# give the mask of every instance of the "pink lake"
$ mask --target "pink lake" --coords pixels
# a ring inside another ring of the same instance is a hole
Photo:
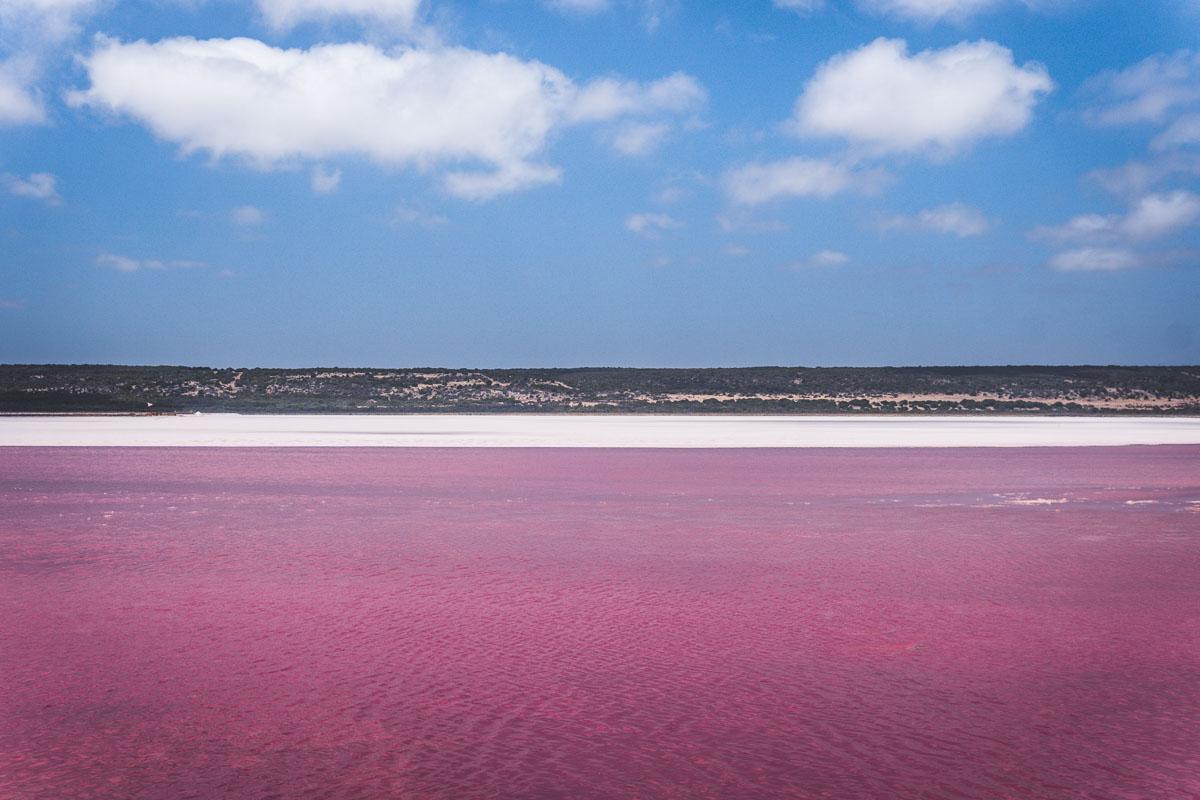
[[[108,798],[830,798],[1092,798],[1100,800],[1200,798],[1200,446],[1013,450],[0,449],[0,799]]]

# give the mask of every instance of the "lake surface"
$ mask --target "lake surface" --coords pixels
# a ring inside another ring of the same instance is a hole
[[[1200,796],[1200,447],[836,450],[374,449],[0,449],[0,798],[33,798],[831,798],[1186,798]]]

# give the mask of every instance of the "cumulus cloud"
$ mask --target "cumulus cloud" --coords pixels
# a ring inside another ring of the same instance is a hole
[[[9,39],[23,40],[27,45],[31,40],[44,41],[61,41],[75,34],[79,20],[107,4],[106,0],[0,0],[0,27],[9,32]]]
[[[251,205],[247,205],[233,209],[230,213],[230,219],[236,225],[244,227],[251,227],[260,225],[265,221],[266,215],[260,208]]]
[[[811,13],[824,7],[825,3],[824,0],[773,0],[773,4],[777,8],[804,14]]]
[[[961,23],[978,14],[1018,4],[1018,0],[857,0],[857,5],[867,12],[920,23],[929,24],[944,21]],[[824,0],[774,0],[774,5],[778,8],[808,13],[826,6]],[[1019,0],[1019,4],[1028,7],[1038,7],[1057,4],[1066,0]]]
[[[923,210],[912,216],[901,215],[893,217],[883,222],[884,230],[907,230],[914,229],[930,231],[965,238],[982,235],[991,227],[991,221],[979,210],[957,202]]]
[[[1041,226],[1032,231],[1032,238],[1059,243],[1100,238],[1112,238],[1121,219],[1118,215],[1087,214],[1074,217],[1064,224],[1053,226]]]
[[[1068,271],[1112,271],[1143,266],[1162,259],[1137,249],[1145,243],[1165,238],[1200,224],[1200,196],[1185,189],[1172,192],[1146,195],[1136,200],[1125,214],[1092,214],[1078,216],[1061,225],[1037,228],[1032,233],[1033,238],[1063,245],[1081,245],[1056,255],[1050,261],[1051,268]]]
[[[1200,177],[1200,156],[1188,150],[1200,145],[1200,51],[1182,50],[1171,54],[1153,55],[1123,70],[1105,72],[1089,80],[1085,90],[1092,95],[1092,104],[1084,113],[1086,119],[1098,125],[1135,125],[1152,126],[1158,130],[1150,143],[1151,157],[1146,161],[1134,161],[1117,168],[1093,171],[1088,177],[1115,194],[1136,195],[1174,176]]]
[[[1196,178],[1200,177],[1200,154],[1178,153],[1169,153],[1154,158],[1148,161],[1131,161],[1118,167],[1094,170],[1088,173],[1086,178],[1112,194],[1120,196],[1140,196],[1152,188],[1176,176]]]
[[[1118,228],[1122,234],[1134,240],[1159,238],[1196,224],[1200,219],[1200,196],[1193,192],[1180,190],[1164,194],[1154,194],[1141,198],[1118,224]]]
[[[197,261],[181,260],[138,259],[120,255],[106,253],[99,256],[96,262],[98,266],[108,268],[125,273],[130,273],[144,271],[161,271],[187,269],[201,269],[207,267],[205,263]]]
[[[597,79],[586,85],[571,99],[570,118],[575,121],[602,121],[630,115],[643,115],[662,112],[671,113],[683,113],[693,111],[707,102],[707,92],[692,76],[678,72],[659,80],[647,83],[610,78]]]
[[[834,250],[822,250],[807,258],[790,263],[787,268],[795,270],[803,270],[821,268],[831,268],[846,265],[850,259],[845,253]]]
[[[420,5],[420,0],[256,0],[259,10],[269,27],[275,30],[286,30],[305,22],[320,22],[343,18],[367,20],[379,24],[390,24],[402,28],[413,27]]]
[[[391,221],[393,226],[416,225],[427,228],[442,226],[449,222],[448,218],[442,215],[428,213],[406,205],[399,205],[393,211]]]
[[[704,91],[691,77],[679,74],[648,84],[606,78],[580,87],[554,67],[500,53],[485,53],[463,48],[410,48],[388,53],[367,44],[319,45],[307,50],[276,48],[251,38],[200,40],[184,37],[149,43],[98,38],[94,52],[83,60],[91,87],[69,94],[68,101],[139,121],[161,139],[178,144],[185,153],[207,151],[215,157],[238,156],[264,167],[295,160],[325,160],[341,156],[364,156],[378,163],[441,172],[444,189],[467,199],[480,199],[560,180],[560,169],[539,162],[551,136],[566,125],[682,111],[704,101]]]
[[[28,85],[28,81],[10,64],[0,63],[0,125],[12,125],[35,124],[44,121],[45,115],[40,100]]]
[[[323,195],[331,194],[337,191],[340,186],[342,175],[342,170],[338,169],[327,170],[323,167],[319,165],[313,169],[311,177],[311,187],[314,194]]]
[[[707,103],[707,91],[692,77],[682,73],[676,73],[660,80],[644,84],[612,78],[601,78],[590,83],[581,90],[570,113],[573,122],[593,122],[632,116],[653,118],[649,120],[628,121],[617,128],[610,138],[613,148],[622,155],[635,156],[647,155],[657,149],[672,131],[672,125],[663,120],[666,115],[691,114]]]
[[[1131,269],[1143,266],[1143,258],[1132,250],[1121,248],[1086,247],[1056,254],[1049,262],[1051,268],[1059,271],[1074,272],[1110,272]]]
[[[483,201],[502,195],[540,186],[560,183],[562,178],[562,169],[548,165],[518,162],[502,165],[494,170],[449,172],[444,176],[443,185],[449,194],[466,200]]]
[[[877,13],[924,22],[933,22],[946,19],[960,21],[981,12],[990,10],[1002,4],[1000,0],[860,0],[860,6]]]
[[[1151,149],[1158,151],[1169,150],[1187,146],[1200,145],[1200,113],[1194,113],[1178,118],[1151,142]]]
[[[654,195],[654,201],[662,205],[674,205],[692,196],[693,192],[692,184],[708,184],[708,178],[701,174],[684,174],[671,177],[665,183]]]
[[[613,139],[613,147],[622,155],[637,156],[647,155],[657,150],[669,134],[671,129],[668,124],[660,122],[649,123],[643,122],[632,122],[620,127]]]
[[[62,201],[57,189],[57,180],[55,176],[49,173],[34,173],[25,178],[13,175],[6,175],[0,176],[0,184],[12,195],[43,201],[51,205],[59,205]]]
[[[625,223],[626,228],[632,232],[645,238],[657,239],[663,231],[682,228],[683,223],[666,214],[654,213],[640,213],[629,216]]]
[[[773,162],[744,164],[725,173],[724,182],[726,193],[733,202],[743,205],[756,205],[787,197],[828,197],[848,191],[873,191],[888,177],[880,171],[856,171],[842,163],[827,160],[797,157]]]
[[[1010,50],[990,41],[965,42],[942,50],[928,50],[910,55],[905,41],[881,38],[861,48],[835,56],[820,66],[796,103],[792,125],[799,134],[841,138],[877,154],[923,152],[946,155],[962,151],[983,138],[1014,135],[1029,123],[1035,103],[1054,86],[1044,67],[1031,62],[1018,67]]]
[[[678,5],[678,0],[624,0],[618,3],[614,0],[542,0],[542,4],[551,9],[566,15],[577,17],[589,17],[612,8],[617,5],[630,6],[640,11],[643,24],[647,31],[652,33],[660,26],[664,19],[674,13]]]
[[[1200,52],[1184,50],[1171,54],[1156,54],[1124,70],[1105,72],[1089,80],[1086,89],[1094,98],[1093,106],[1087,110],[1087,117],[1097,123],[1108,125],[1122,125],[1138,123],[1163,123],[1179,110],[1200,104]]]
[[[609,0],[544,0],[545,4],[552,9],[573,14],[591,14],[605,10],[611,6]]]
[[[1179,190],[1173,192],[1147,195],[1137,200],[1125,214],[1100,215],[1096,214],[1080,215],[1061,225],[1037,228],[1033,233],[1034,238],[1057,242],[1109,242],[1122,241],[1133,242],[1163,238],[1200,222],[1200,195],[1186,190]]]
[[[40,93],[35,89],[46,58],[61,44],[77,32],[79,21],[103,5],[103,0],[0,0],[0,83],[0,126],[38,124],[47,120]]]

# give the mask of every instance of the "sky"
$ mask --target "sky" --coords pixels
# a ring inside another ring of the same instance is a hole
[[[1200,0],[476,0],[0,0],[0,361],[235,366],[428,366],[473,367],[1060,364],[1200,364]]]

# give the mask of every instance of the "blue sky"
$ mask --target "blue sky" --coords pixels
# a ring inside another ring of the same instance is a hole
[[[0,0],[0,362],[174,363],[216,365],[672,366],[1060,363],[1200,363],[1200,2],[1069,0],[557,0],[254,0]]]

